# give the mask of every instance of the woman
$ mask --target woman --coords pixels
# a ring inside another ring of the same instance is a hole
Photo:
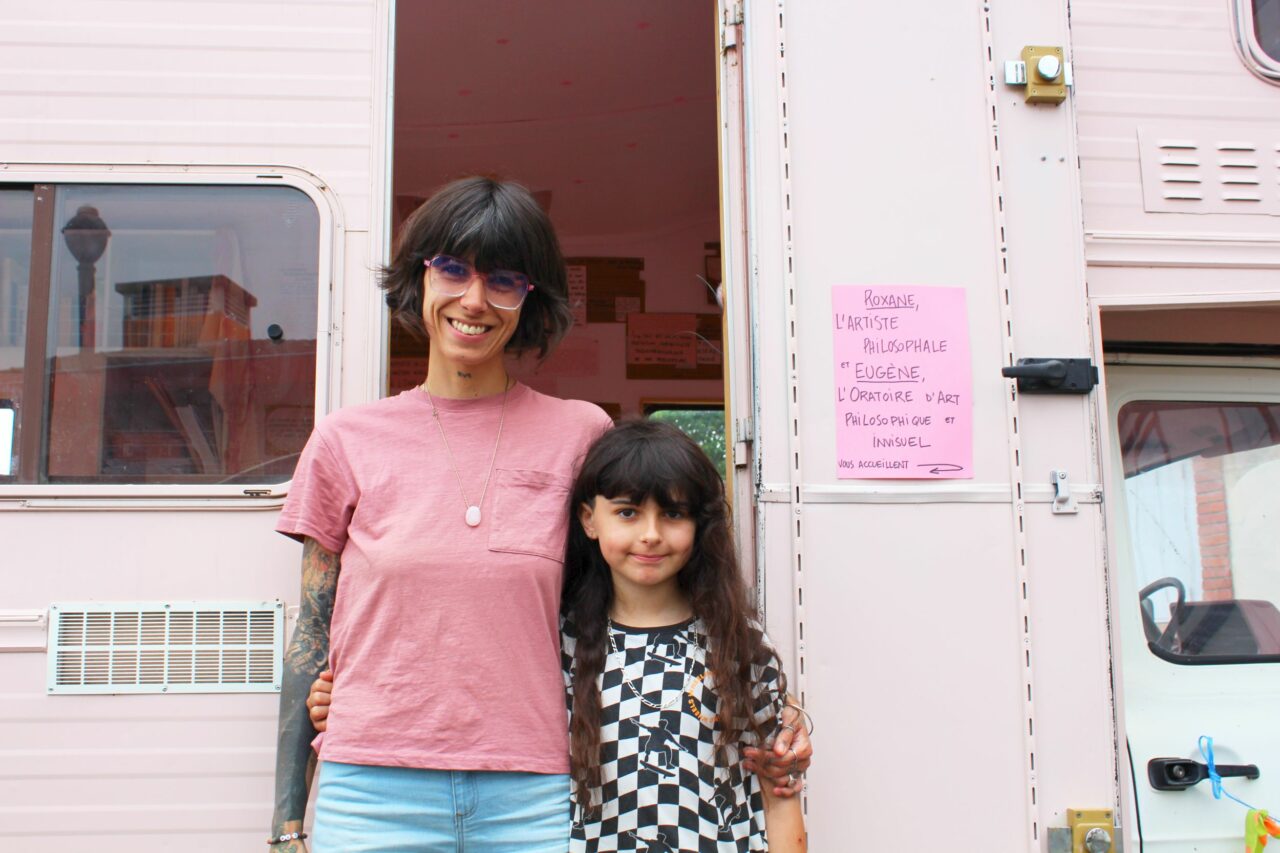
[[[569,766],[557,623],[568,493],[576,465],[590,442],[611,424],[607,415],[594,405],[544,396],[508,378],[503,354],[535,351],[543,357],[571,326],[564,261],[548,218],[525,188],[487,178],[467,178],[444,187],[408,219],[383,284],[394,319],[429,340],[429,372],[423,385],[392,398],[335,412],[318,425],[301,457],[277,530],[304,542],[302,597],[298,625],[285,657],[271,849],[301,853],[300,833],[314,757],[305,699],[310,683],[329,663],[339,684],[323,738],[315,833],[323,851],[366,851],[469,849],[481,850],[565,851],[568,833]],[[790,757],[807,762],[808,744],[802,737]]]

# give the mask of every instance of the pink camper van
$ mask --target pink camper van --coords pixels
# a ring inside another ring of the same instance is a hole
[[[0,851],[259,850],[269,825],[281,655],[297,614],[299,546],[272,531],[303,442],[323,414],[410,388],[425,375],[425,349],[389,325],[374,279],[400,223],[436,186],[466,173],[496,173],[525,182],[551,214],[569,257],[576,326],[549,360],[511,366],[535,390],[677,421],[722,462],[757,603],[818,730],[805,803],[813,851],[1237,852],[1245,842],[1247,807],[1280,809],[1280,43],[1280,8],[1274,0],[925,0],[914,5],[763,0],[214,2],[49,0],[0,8],[0,542]]]

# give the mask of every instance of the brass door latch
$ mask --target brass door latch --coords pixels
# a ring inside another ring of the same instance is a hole
[[[1054,46],[1027,46],[1022,49],[1021,60],[1012,60],[1005,63],[1005,85],[1026,87],[1026,104],[1059,104],[1067,98],[1067,88],[1073,84],[1071,64],[1065,61],[1063,48]]]
[[[1071,810],[1068,814],[1068,822],[1072,836],[1072,853],[1114,853],[1114,816],[1112,810],[1090,810]]]

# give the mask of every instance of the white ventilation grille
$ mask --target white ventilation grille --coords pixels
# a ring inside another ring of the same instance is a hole
[[[1208,127],[1162,126],[1151,125],[1138,128],[1144,209],[1149,212],[1222,213],[1280,215],[1280,126],[1261,129],[1257,139],[1245,139],[1234,133]]]
[[[50,615],[47,689],[50,694],[273,692],[279,691],[284,629],[284,605],[278,602],[160,602],[58,603],[51,606]]]

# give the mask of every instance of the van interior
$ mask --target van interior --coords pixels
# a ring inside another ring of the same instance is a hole
[[[721,319],[716,289],[721,277],[715,14],[714,4],[657,2],[605,3],[587,0],[558,4],[554,15],[540,5],[507,0],[397,5],[392,217],[395,228],[438,187],[457,178],[481,173],[516,180],[532,190],[553,221],[569,264],[574,327],[545,361],[527,357],[511,365],[512,373],[539,392],[595,402],[616,418],[663,412],[693,431],[719,433],[699,438],[714,460],[723,465],[724,394]],[[421,383],[426,371],[426,345],[393,328],[389,344],[388,391],[393,394]]]

